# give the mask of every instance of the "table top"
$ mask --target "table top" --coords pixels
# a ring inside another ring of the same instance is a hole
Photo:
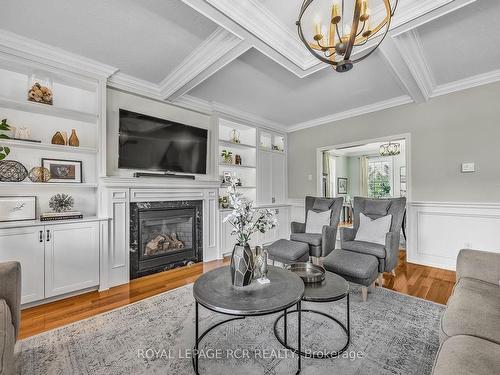
[[[193,291],[194,297],[198,303],[211,310],[230,315],[253,316],[269,314],[281,311],[294,305],[301,300],[305,289],[301,278],[289,271],[277,267],[269,266],[267,275],[271,283],[261,284],[256,281],[246,287],[234,287],[231,281],[230,266],[225,266],[208,272],[199,277],[194,284]]]
[[[304,301],[319,302],[332,302],[344,298],[349,292],[349,285],[344,278],[331,272],[327,271],[325,275],[325,279],[320,283],[309,283],[305,284],[305,290],[303,298]]]

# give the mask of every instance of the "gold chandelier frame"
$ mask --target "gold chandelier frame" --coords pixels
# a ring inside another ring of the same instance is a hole
[[[352,69],[353,64],[363,60],[369,56],[375,51],[385,38],[390,28],[391,21],[398,4],[398,0],[394,0],[394,6],[391,5],[391,0],[382,0],[383,2],[386,14],[383,20],[372,28],[370,26],[370,12],[368,6],[368,0],[355,0],[353,16],[350,29],[350,33],[345,33],[345,30],[339,30],[339,23],[344,21],[345,0],[341,0],[341,10],[338,3],[332,6],[329,25],[327,35],[323,35],[320,25],[315,25],[314,41],[307,41],[302,28],[302,19],[306,11],[315,0],[304,0],[296,23],[299,37],[306,47],[315,57],[324,62],[333,66],[337,72],[345,72]],[[355,59],[351,59],[355,47],[359,47],[364,45],[371,39],[376,37],[380,38],[374,46],[368,49],[366,53]],[[383,32],[379,32],[384,28]]]

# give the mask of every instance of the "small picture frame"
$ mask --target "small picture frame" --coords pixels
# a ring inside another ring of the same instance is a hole
[[[228,185],[231,184],[232,175],[231,172],[228,171],[224,171],[223,174],[223,183]]]
[[[0,196],[0,222],[24,221],[25,220],[36,220],[36,196]]]
[[[400,166],[400,183],[402,184],[407,182],[406,166],[402,166],[401,168]]]
[[[340,194],[347,194],[348,179],[339,177],[338,179],[337,177],[337,193]]]
[[[42,166],[50,171],[50,178],[48,183],[83,183],[82,174],[82,161],[54,159],[42,158],[41,162]]]

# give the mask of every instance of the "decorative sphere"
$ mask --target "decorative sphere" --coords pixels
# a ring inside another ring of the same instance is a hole
[[[47,182],[50,178],[50,171],[47,169],[43,167],[35,167],[30,170],[30,171],[28,176],[31,181],[35,183]]]
[[[71,196],[63,193],[61,194],[57,194],[51,197],[49,201],[49,208],[56,212],[65,212],[69,211],[73,208],[74,200]]]
[[[12,160],[2,160],[0,163],[0,182],[20,182],[24,180],[28,176],[28,172],[26,168],[20,163],[16,161]]]

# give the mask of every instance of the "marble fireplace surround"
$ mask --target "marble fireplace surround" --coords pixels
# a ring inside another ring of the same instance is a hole
[[[109,256],[107,260],[108,280],[102,280],[100,290],[129,282],[130,266],[130,204],[140,202],[198,201],[202,201],[202,258],[204,262],[223,258],[218,249],[218,193],[219,181],[172,181],[167,179],[151,178],[103,178],[101,182],[101,194],[103,213],[111,218],[110,227]]]

